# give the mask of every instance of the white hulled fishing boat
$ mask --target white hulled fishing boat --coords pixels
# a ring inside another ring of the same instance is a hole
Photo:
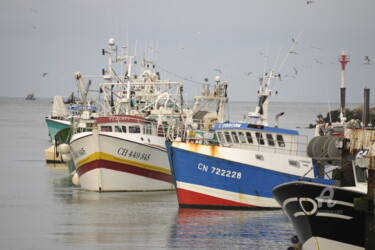
[[[159,72],[153,72],[155,61],[146,58],[142,61],[140,74],[134,74],[134,58],[126,53],[121,57],[117,56],[117,49],[113,39],[110,39],[108,51],[102,51],[109,56],[109,65],[103,77],[105,82],[99,84],[101,108],[100,114],[96,121],[96,125],[91,131],[75,132],[70,140],[70,152],[75,164],[82,188],[94,191],[149,191],[174,189],[170,168],[165,146],[165,139],[168,135],[174,140],[180,140],[188,129],[195,128],[194,124],[198,111],[187,109],[183,96],[183,86],[181,82],[175,82],[168,80],[161,80]],[[128,65],[126,75],[121,77],[116,74],[111,63],[124,62]],[[205,112],[203,116],[209,121],[214,121],[214,117],[208,118]],[[219,95],[210,101],[215,102],[219,100]],[[213,95],[206,94],[205,99],[210,99]]]
[[[141,74],[133,74],[134,58],[126,53],[121,57],[117,55],[117,47],[113,39],[109,39],[109,50],[103,50],[103,55],[108,54],[108,69],[104,71],[103,82],[99,84],[101,109],[100,114],[96,121],[96,126],[90,131],[83,132],[75,131],[70,141],[70,152],[75,164],[82,188],[94,191],[140,191],[171,190],[173,187],[168,160],[165,150],[165,133],[167,129],[167,123],[169,119],[182,119],[184,104],[178,101],[183,98],[175,98],[182,94],[182,83],[165,80],[160,80],[160,74],[152,72],[155,62],[147,59],[143,60]],[[128,65],[127,72],[124,76],[118,76],[113,67],[113,63],[124,62]],[[153,120],[146,118],[153,114]],[[77,119],[75,123],[80,123]]]

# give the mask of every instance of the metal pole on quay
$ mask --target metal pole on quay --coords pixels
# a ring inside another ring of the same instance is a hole
[[[371,156],[370,160],[370,164],[368,170],[368,192],[367,194],[368,208],[366,212],[366,226],[365,235],[366,233],[365,243],[366,249],[375,249],[375,212],[374,208],[375,188],[375,156]]]
[[[356,198],[354,201],[354,208],[361,211],[365,214],[365,249],[370,250],[375,250],[375,206],[374,202],[375,194],[375,145],[368,145],[370,148],[370,153],[365,157],[369,157],[368,174],[368,178],[367,195],[360,198]],[[370,120],[369,103],[369,95],[370,91],[367,87],[364,90],[364,111],[362,119],[363,129],[361,137],[366,136],[370,136],[371,140],[374,140],[375,134],[375,129],[368,126]],[[370,133],[366,133],[367,130]]]
[[[368,208],[366,212],[366,228],[365,232],[366,236],[365,240],[365,245],[366,249],[375,249],[375,218],[374,214],[375,212],[374,208],[375,188],[375,155],[372,153],[370,156],[370,163],[368,169],[368,187],[367,194]],[[366,127],[369,122],[370,118],[369,106],[370,92],[369,88],[364,88],[364,104],[363,125]]]

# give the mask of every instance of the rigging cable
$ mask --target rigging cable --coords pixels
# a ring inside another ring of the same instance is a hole
[[[194,81],[185,77],[180,76],[169,71],[168,71],[165,69],[157,65],[154,66],[174,76],[184,80],[192,82],[198,84],[203,85],[205,84],[200,82]]]

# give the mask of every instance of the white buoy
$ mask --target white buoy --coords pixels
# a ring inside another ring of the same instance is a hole
[[[62,160],[67,163],[68,162],[72,160],[72,157],[70,153],[66,153],[62,154]]]
[[[79,186],[80,186],[80,182],[79,177],[77,173],[75,173],[72,177],[72,181],[74,185]]]
[[[58,146],[58,152],[62,154],[66,154],[70,152],[70,148],[69,144],[65,143],[61,144]]]

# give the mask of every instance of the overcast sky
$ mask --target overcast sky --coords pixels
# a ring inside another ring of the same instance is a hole
[[[289,55],[280,70],[282,81],[276,81],[272,90],[280,92],[273,101],[294,102],[339,102],[340,68],[337,59],[342,50],[347,50],[351,60],[347,65],[346,78],[347,102],[362,102],[364,85],[371,89],[372,103],[375,95],[375,64],[365,64],[364,56],[371,58],[370,63],[375,63],[375,0],[316,0],[309,4],[304,0],[265,0],[259,1],[245,0],[241,1],[165,0],[129,0],[2,0],[0,4],[0,47],[1,97],[23,97],[32,90],[37,97],[67,96],[77,89],[73,74],[78,71],[84,74],[99,75],[106,64],[106,58],[101,55],[101,49],[106,47],[109,38],[115,38],[119,46],[124,45],[128,36],[129,46],[134,49],[137,40],[137,59],[142,57],[141,48],[149,41],[158,45],[158,66],[172,73],[163,76],[183,83],[190,100],[198,93],[199,83],[206,77],[212,81],[219,72],[214,69],[221,69],[221,79],[230,81],[229,96],[231,101],[255,101],[259,75],[274,68],[279,69],[284,58]],[[293,53],[288,53],[293,40],[299,37]],[[268,55],[266,64],[261,52]],[[178,78],[174,75],[193,80],[192,82]]]

